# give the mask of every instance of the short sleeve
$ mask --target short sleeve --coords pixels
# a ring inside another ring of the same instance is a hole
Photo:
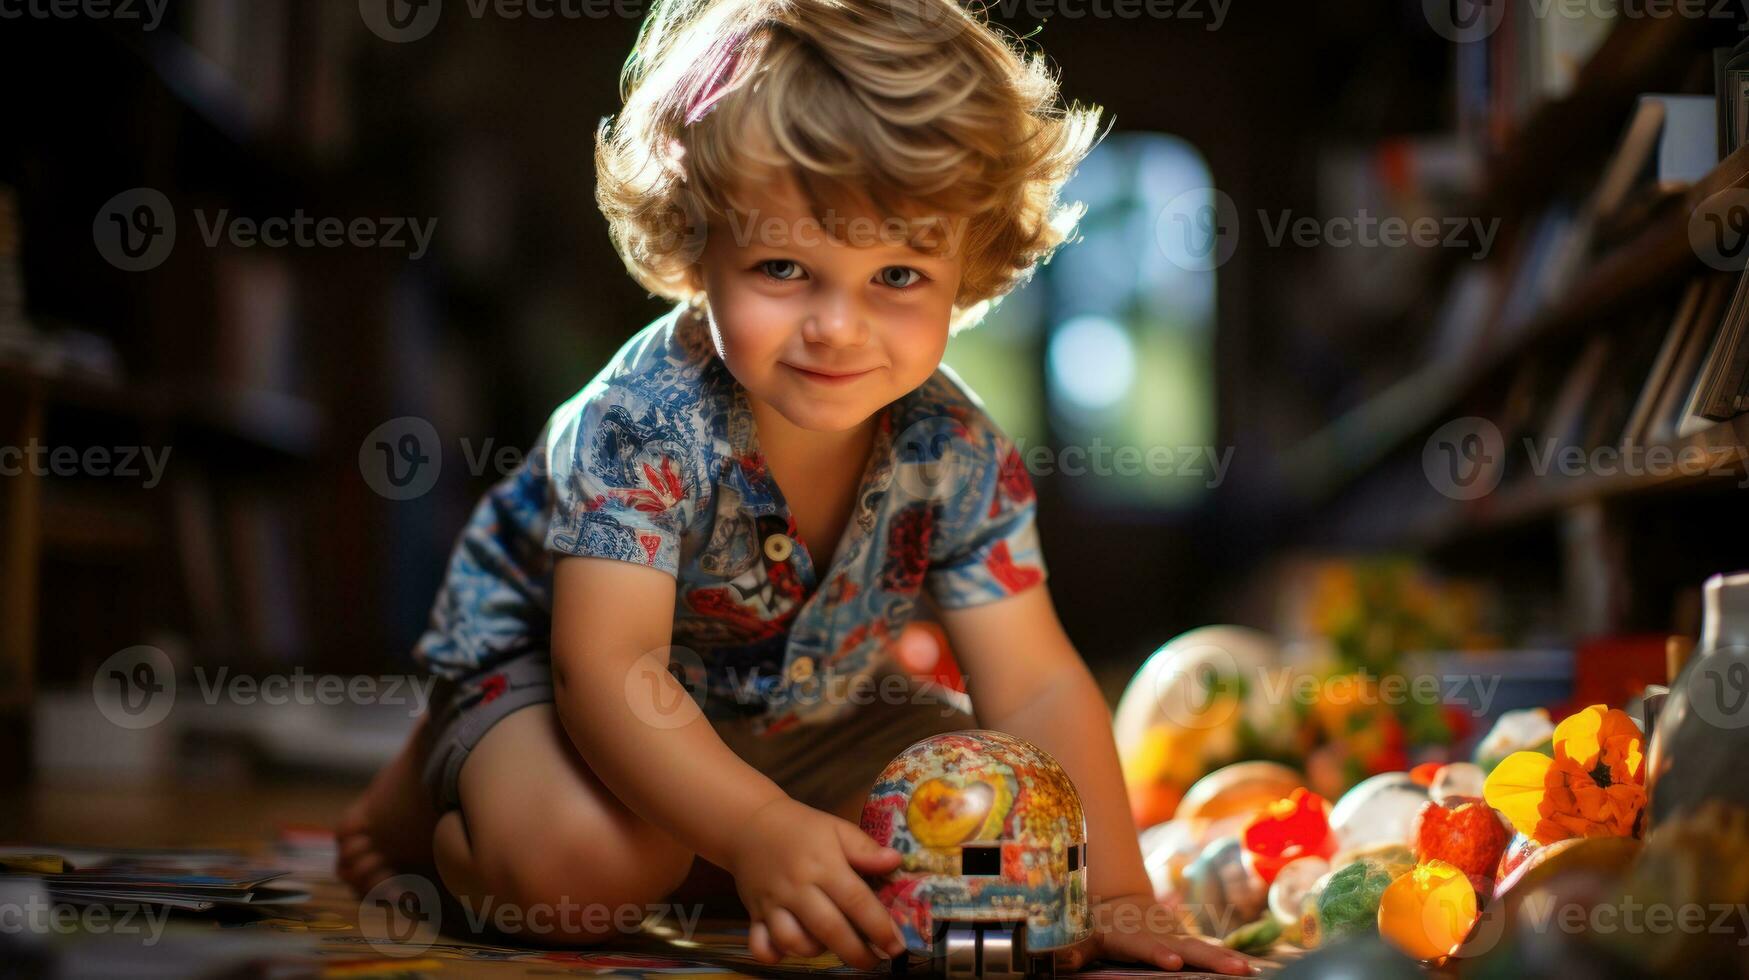
[[[970,432],[969,468],[962,477],[964,490],[943,504],[941,533],[936,537],[941,549],[933,556],[925,584],[936,603],[945,609],[982,605],[1023,591],[1043,581],[1047,575],[1036,528],[1036,494],[1017,447],[988,420]]]
[[[551,515],[545,538],[545,548],[562,555],[617,559],[654,568],[678,576],[681,540],[695,512],[701,470],[685,418],[642,397],[627,387],[596,383],[562,406],[551,419],[543,442],[550,468]]]

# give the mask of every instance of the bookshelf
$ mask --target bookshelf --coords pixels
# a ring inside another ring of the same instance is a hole
[[[1500,218],[1500,248],[1473,264],[1453,254],[1428,257],[1415,296],[1444,298],[1412,306],[1394,321],[1402,336],[1446,340],[1439,332],[1463,300],[1462,276],[1483,284],[1487,300],[1466,320],[1459,345],[1429,344],[1449,354],[1409,362],[1318,422],[1276,457],[1268,482],[1277,492],[1260,522],[1275,529],[1291,551],[1406,554],[1441,569],[1492,582],[1517,605],[1560,607],[1540,623],[1560,622],[1568,639],[1633,631],[1680,632],[1702,577],[1744,562],[1741,519],[1749,413],[1704,423],[1690,412],[1696,368],[1656,363],[1649,352],[1684,343],[1701,354],[1701,368],[1717,355],[1711,339],[1730,333],[1740,272],[1709,269],[1690,241],[1690,223],[1702,203],[1727,189],[1749,190],[1749,147],[1729,153],[1695,178],[1668,180],[1661,176],[1664,129],[1637,159],[1629,125],[1646,114],[1645,94],[1711,95],[1713,49],[1737,42],[1737,24],[1678,18],[1619,18],[1563,95],[1536,103],[1481,138],[1482,180],[1455,213]],[[1496,463],[1499,485],[1471,500],[1441,492],[1423,465],[1428,440],[1446,423],[1475,415],[1502,428],[1507,459]],[[1653,451],[1684,466],[1535,468],[1532,442],[1587,454]],[[1632,189],[1604,213],[1590,211],[1618,163],[1624,175],[1638,158]],[[1711,281],[1722,300],[1712,319],[1680,302]],[[1643,404],[1680,410],[1633,436]],[[1550,227],[1582,243],[1563,252],[1567,238],[1548,250],[1543,241]],[[1567,269],[1544,280],[1544,269],[1566,260]]]
[[[161,642],[180,668],[228,666],[238,671],[382,669],[402,652],[372,629],[394,586],[392,571],[353,573],[358,556],[391,549],[381,502],[357,476],[356,439],[386,416],[382,405],[358,394],[364,379],[391,377],[392,296],[405,289],[405,258],[204,243],[194,210],[258,218],[307,211],[351,216],[366,212],[351,188],[393,185],[355,144],[353,66],[382,49],[368,42],[355,7],[276,1],[192,0],[170,6],[163,28],[148,32],[114,19],[26,19],[0,33],[0,75],[16,93],[40,89],[45,66],[70,66],[49,90],[16,100],[10,139],[0,146],[0,191],[17,199],[21,247],[9,256],[23,287],[25,326],[0,342],[0,446],[153,447],[171,452],[158,485],[85,474],[0,478],[0,729],[16,748],[0,766],[0,787],[29,779],[33,703],[41,690],[89,690],[93,669],[117,649]],[[160,266],[140,273],[107,264],[93,240],[93,214],[114,194],[136,186],[160,190],[177,208],[178,244]],[[95,365],[68,353],[101,351]]]
[[[1491,331],[1511,339],[1501,344],[1479,348],[1466,360],[1431,364],[1408,375],[1317,432],[1286,456],[1282,481],[1311,502],[1327,498],[1418,434],[1423,434],[1530,351],[1574,336],[1620,305],[1634,302],[1701,266],[1688,241],[1688,218],[1694,208],[1713,194],[1730,187],[1749,188],[1749,146],[1727,156],[1707,178],[1686,191],[1679,204],[1669,205],[1630,241],[1605,252],[1567,294],[1522,326]]]

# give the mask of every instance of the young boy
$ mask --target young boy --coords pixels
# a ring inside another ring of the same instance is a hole
[[[852,824],[879,769],[910,742],[943,730],[984,726],[1028,739],[1055,757],[1076,781],[1087,812],[1096,937],[1062,959],[1071,968],[1098,957],[1249,973],[1243,957],[1176,933],[1173,917],[1153,903],[1119,773],[1108,708],[1053,612],[1037,542],[1032,487],[1012,445],[940,361],[951,330],[971,324],[1064,241],[1079,214],[1056,195],[1097,137],[1098,108],[1061,107],[1051,74],[950,0],[659,0],[626,67],[624,112],[597,135],[598,198],[630,274],[677,306],[636,335],[595,379],[553,415],[528,463],[486,494],[457,548],[417,656],[446,682],[413,740],[342,821],[340,873],[361,892],[403,869],[434,866],[452,896],[524,906],[647,904],[674,893],[698,857],[728,871],[752,921],[748,946],[763,961],[830,950],[857,968],[903,952],[896,930],[863,878],[892,871],[900,860]],[[964,673],[976,716],[897,685],[896,642],[925,600],[934,606]],[[613,932],[576,924],[530,940],[586,945]]]

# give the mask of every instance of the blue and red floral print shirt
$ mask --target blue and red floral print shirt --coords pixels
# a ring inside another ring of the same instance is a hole
[[[591,382],[553,414],[525,463],[485,494],[459,540],[416,656],[434,672],[458,679],[550,642],[552,562],[566,554],[617,559],[661,569],[677,578],[672,661],[711,718],[751,717],[765,733],[838,716],[862,702],[842,696],[875,679],[925,589],[940,607],[974,606],[1024,590],[1046,577],[1034,523],[1035,493],[1017,452],[970,392],[946,369],[882,410],[853,513],[829,569],[816,567],[761,453],[745,391],[720,362],[702,317],[679,305],[635,335]]]

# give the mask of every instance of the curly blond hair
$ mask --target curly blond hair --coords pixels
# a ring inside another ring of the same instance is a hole
[[[626,268],[641,285],[660,297],[702,306],[705,299],[696,266],[710,220],[738,209],[746,189],[788,177],[818,217],[840,207],[900,216],[950,216],[962,225],[956,241],[965,261],[952,324],[956,330],[974,323],[1068,239],[1085,208],[1059,202],[1059,190],[1099,138],[1099,106],[1061,105],[1056,79],[1045,61],[956,0],[657,0],[621,75],[622,111],[596,130],[597,200]]]

